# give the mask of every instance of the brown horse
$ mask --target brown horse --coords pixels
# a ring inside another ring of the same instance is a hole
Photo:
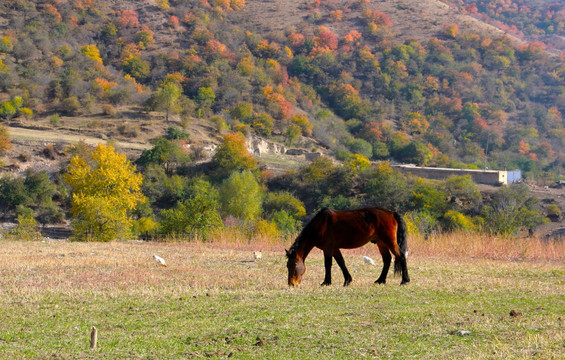
[[[349,249],[361,247],[369,242],[376,243],[383,259],[383,267],[380,277],[374,282],[384,285],[391,262],[391,252],[395,257],[394,272],[402,275],[401,285],[409,282],[406,257],[407,248],[406,225],[401,215],[389,210],[375,207],[348,211],[339,211],[327,209],[321,210],[304,228],[286,254],[288,258],[288,285],[292,286],[300,284],[302,277],[306,270],[304,262],[310,251],[316,246],[324,252],[325,276],[322,285],[331,285],[331,278],[332,256],[336,261],[344,275],[344,286],[348,285],[353,279],[347,269],[340,248]]]

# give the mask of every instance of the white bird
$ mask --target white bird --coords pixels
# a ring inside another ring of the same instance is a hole
[[[165,266],[167,266],[165,260],[162,258],[156,255],[153,255],[153,256],[155,260],[159,265],[167,267]]]
[[[255,260],[263,258],[262,257],[262,253],[259,251],[254,251],[253,253],[253,257]]]
[[[375,265],[375,263],[373,259],[367,256],[363,256],[363,259],[366,264]]]

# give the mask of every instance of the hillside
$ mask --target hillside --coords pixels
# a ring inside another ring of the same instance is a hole
[[[373,10],[379,10],[387,14],[391,21],[390,30],[396,41],[400,42],[411,39],[426,41],[442,32],[443,26],[450,23],[458,24],[461,32],[474,32],[493,37],[503,36],[505,32],[499,28],[476,19],[469,15],[459,12],[457,8],[438,0],[415,1],[403,0],[386,1],[385,0],[368,2],[367,7]],[[236,21],[247,21],[256,32],[268,34],[288,31],[302,27],[308,20],[308,15],[304,11],[306,3],[298,1],[253,1],[247,1],[245,8],[239,15]],[[346,12],[343,20],[338,23],[332,22],[330,13],[331,9],[338,9],[346,5],[351,5],[355,2],[348,0],[330,2],[332,6],[325,11],[321,11],[321,19],[319,23],[326,25],[340,37],[344,36],[352,30],[363,31],[362,11],[361,7],[350,7]],[[521,43],[520,39],[511,37],[514,42]],[[261,16],[253,16],[253,14],[264,14]]]
[[[171,190],[176,181],[190,183],[195,175],[202,176],[217,189],[234,168],[228,171],[206,162],[205,146],[222,144],[225,138],[238,139],[236,133],[308,152],[320,152],[331,156],[335,162],[306,162],[301,158],[263,157],[255,169],[255,161],[245,162],[268,192],[288,192],[299,199],[309,214],[322,206],[349,207],[394,200],[395,193],[383,201],[369,172],[367,164],[389,161],[429,166],[521,169],[528,184],[551,185],[564,174],[565,130],[565,64],[553,43],[543,44],[544,36],[562,36],[561,7],[542,1],[530,4],[530,20],[514,10],[526,10],[523,0],[508,3],[506,8],[494,0],[483,10],[483,2],[426,0],[414,3],[405,0],[383,1],[270,1],[220,0],[191,2],[176,0],[78,0],[70,2],[55,0],[10,0],[0,3],[0,130],[7,126],[16,146],[9,152],[0,146],[6,171],[20,172],[51,156],[51,179],[55,178],[71,155],[87,151],[83,145],[106,140],[128,155],[152,181],[146,190],[157,221],[162,211],[172,209],[187,196],[186,189]],[[388,204],[415,213],[415,221],[438,227],[448,209],[434,202],[434,212],[418,201],[435,202],[433,192],[424,201],[410,194],[421,185],[403,179],[406,197]],[[472,207],[451,209],[470,217],[484,216],[475,202]],[[68,190],[59,189],[58,204],[68,211]],[[264,208],[264,219],[274,221],[275,214]],[[66,143],[83,140],[82,145],[65,147]],[[5,213],[15,218],[16,204]],[[521,203],[531,211],[532,203]],[[166,156],[158,153],[168,146]],[[58,177],[57,186],[65,186]]]

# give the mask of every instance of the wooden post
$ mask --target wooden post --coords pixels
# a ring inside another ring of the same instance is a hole
[[[90,348],[92,349],[96,349],[97,343],[97,331],[96,327],[93,326],[91,332]]]

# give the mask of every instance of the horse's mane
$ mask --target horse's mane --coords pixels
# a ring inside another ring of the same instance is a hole
[[[317,231],[326,219],[331,211],[327,208],[324,208],[318,212],[306,225],[297,237],[294,243],[290,246],[289,252],[292,252],[299,248],[303,239],[307,238],[316,234]]]

